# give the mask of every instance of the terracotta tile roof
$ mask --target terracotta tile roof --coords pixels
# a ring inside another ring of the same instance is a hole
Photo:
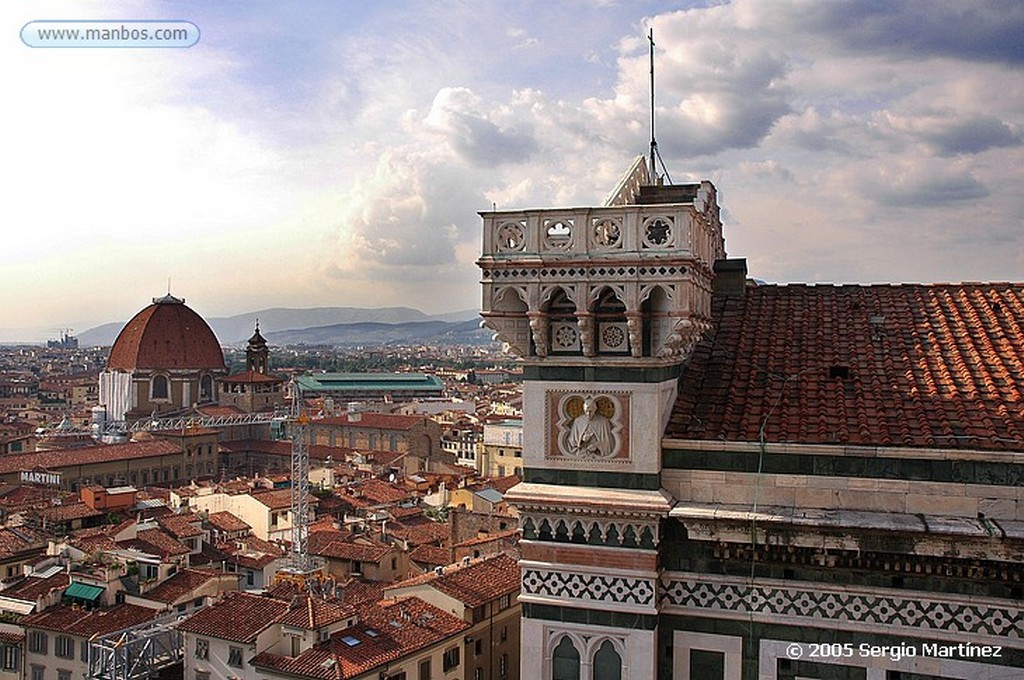
[[[167,532],[177,539],[196,537],[204,535],[201,526],[202,518],[196,514],[190,513],[163,515],[157,519],[158,524]]]
[[[225,561],[252,569],[261,569],[284,555],[284,550],[276,544],[248,535],[234,542],[225,542],[215,545],[216,549],[226,555]]]
[[[355,543],[336,541],[332,541],[320,547],[314,554],[324,557],[335,559],[353,560],[363,562],[379,562],[387,556],[396,550],[390,546],[382,545],[368,545],[360,543]]]
[[[251,662],[256,668],[272,670],[294,676],[332,680],[357,677],[381,666],[450,638],[460,635],[470,624],[413,597],[399,601],[386,601],[360,608],[359,623],[335,634],[328,641],[316,645],[296,658],[266,653],[258,654]],[[342,641],[345,637],[359,641],[353,645]]]
[[[419,545],[410,554],[410,560],[417,563],[432,566],[444,566],[452,563],[451,554],[450,549],[427,545]]]
[[[227,594],[222,600],[193,614],[177,627],[181,631],[238,642],[252,642],[259,633],[278,620],[288,609],[289,603],[279,599],[241,592]]]
[[[291,445],[289,441],[277,440],[254,440],[245,440],[221,442],[220,447],[222,451],[237,453],[244,453],[248,452],[281,456],[291,458]],[[330,457],[334,460],[340,462],[345,460],[346,456],[352,453],[353,449],[345,447],[311,444],[308,449],[311,459],[323,461]]]
[[[406,490],[382,480],[371,478],[362,480],[359,484],[347,488],[350,490],[358,492],[364,498],[376,503],[381,504],[398,503],[413,497],[413,494]]]
[[[25,635],[23,633],[19,633],[12,630],[6,630],[0,629],[0,643],[19,645],[23,643],[25,639]]]
[[[288,509],[291,505],[291,489],[284,489],[263,491],[255,491],[251,494],[253,498],[267,507],[272,510]],[[315,507],[319,499],[310,494],[307,498],[309,505]]]
[[[487,479],[486,485],[504,494],[511,488],[520,483],[522,479],[514,474],[509,476]]]
[[[343,585],[342,590],[342,595],[343,601],[354,605],[377,602],[383,598],[384,590],[388,584],[377,581],[369,581],[362,579],[352,578]]]
[[[146,592],[141,596],[147,599],[168,604],[172,604],[193,592],[205,584],[222,576],[230,576],[237,581],[237,574],[230,574],[224,572],[191,568],[187,568],[180,571],[165,580],[151,590]]]
[[[289,608],[277,621],[282,624],[309,630],[316,630],[321,627],[328,626],[344,618],[355,615],[355,606],[335,599],[325,600],[305,595],[289,601]]]
[[[160,612],[154,609],[130,604],[121,604],[112,607],[93,610],[87,610],[76,607],[61,606],[49,608],[44,611],[26,616],[20,622],[26,629],[33,628],[61,632],[78,637],[90,637],[94,635],[103,635],[142,624],[156,617]]]
[[[418,506],[414,506],[404,507],[397,506],[389,508],[389,512],[394,519],[401,520],[423,516],[423,509]]]
[[[28,576],[12,582],[0,592],[3,597],[33,602],[57,590],[63,591],[70,583],[70,577],[65,571],[46,578],[41,578],[34,576]]]
[[[111,349],[107,364],[107,370],[131,371],[137,368],[146,369],[202,368],[226,370],[223,353],[215,335],[205,321],[194,311],[182,303],[153,303],[134,316],[120,332]]]
[[[210,514],[207,520],[212,527],[219,531],[226,532],[247,531],[252,529],[247,523],[228,511],[218,511]]]
[[[368,412],[360,413],[359,420],[351,421],[348,414],[320,419],[315,422],[314,426],[344,426],[348,427],[387,430],[409,430],[421,424],[426,420],[426,416],[417,416]]]
[[[349,541],[354,535],[352,532],[333,529],[326,530],[311,531],[308,536],[308,545],[309,551],[313,554],[318,554],[331,543]]]
[[[452,547],[468,547],[476,545],[480,545],[495,541],[506,539],[513,539],[518,533],[519,529],[511,529],[509,530],[497,532],[480,536],[460,542]]]
[[[249,370],[244,372],[228,376],[219,380],[223,383],[239,383],[243,384],[258,383],[262,384],[283,383],[283,379],[260,373],[252,370]]]
[[[668,438],[758,442],[763,423],[766,441],[877,446],[1021,450],[1024,428],[1024,283],[880,286],[752,286],[742,296],[716,297],[713,305],[714,329],[699,343],[680,381],[679,395],[666,432]]]
[[[38,467],[54,470],[82,465],[86,465],[103,462],[139,459],[164,455],[178,454],[182,451],[179,446],[164,440],[133,442],[118,444],[92,446],[76,449],[47,451],[18,454],[10,454],[0,457],[0,474],[6,474],[23,470],[32,470]]]
[[[38,513],[49,521],[70,521],[78,519],[83,519],[102,516],[105,513],[93,509],[83,502],[80,502],[57,506],[52,506],[39,510]]]
[[[436,522],[425,517],[415,517],[399,522],[386,522],[386,533],[415,545],[442,543],[450,539],[450,529],[448,525]]]
[[[425,583],[470,607],[480,606],[503,595],[519,592],[521,578],[520,569],[516,560],[508,555],[501,554],[464,565],[457,563],[447,567],[441,575],[431,572],[394,584],[394,589]]]
[[[158,555],[162,558],[166,558],[186,554],[190,552],[189,548],[162,530],[158,529],[147,529],[138,531],[136,539],[120,542],[129,547],[133,547],[152,555]]]
[[[45,548],[46,543],[46,539],[36,539],[31,532],[25,530],[20,527],[16,529],[10,528],[0,528],[0,559],[5,559],[33,551]]]

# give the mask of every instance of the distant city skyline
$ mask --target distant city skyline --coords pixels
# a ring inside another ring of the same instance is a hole
[[[1,6],[3,81],[10,102],[0,114],[5,188],[0,214],[6,235],[0,287],[4,294],[0,341],[41,340],[131,317],[168,288],[206,318],[271,307],[408,306],[433,314],[478,307],[479,210],[599,204],[635,156],[648,152],[648,30],[653,27],[657,46],[658,143],[674,182],[709,178],[719,187],[728,254],[748,258],[751,277],[773,282],[1019,281],[1024,267],[1024,198],[1021,194],[1024,128],[1024,6],[1010,0],[985,2],[738,2],[386,3],[289,3],[109,2],[102,5],[45,0]],[[189,20],[203,31],[199,44],[187,49],[51,49],[26,47],[18,33],[29,21],[58,19]]]

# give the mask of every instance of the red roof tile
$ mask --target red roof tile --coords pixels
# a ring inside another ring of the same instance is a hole
[[[358,624],[337,633],[326,642],[318,644],[295,658],[267,653],[258,654],[252,661],[254,667],[274,670],[291,675],[328,680],[357,677],[385,664],[460,634],[470,625],[466,622],[415,598],[382,602],[360,608]],[[359,641],[353,645],[342,641],[344,637]]]
[[[128,460],[181,453],[180,447],[168,441],[156,440],[120,444],[100,445],[68,450],[59,450],[18,454],[11,454],[0,457],[0,474],[43,468],[51,470],[110,461]]]
[[[228,576],[237,582],[238,575],[225,572],[189,568],[180,571],[167,579],[152,589],[141,595],[146,599],[167,604],[173,604],[182,598],[192,593],[205,584],[222,576]]]
[[[243,384],[258,383],[264,384],[277,383],[283,383],[284,379],[278,378],[251,370],[240,373],[231,375],[220,380],[223,383],[239,383]]]
[[[325,600],[307,595],[299,596],[289,601],[289,608],[277,621],[282,624],[309,630],[316,630],[322,627],[327,626],[347,617],[355,615],[355,608],[350,604],[334,599]]]
[[[162,530],[158,529],[146,529],[138,532],[135,539],[122,542],[127,546],[135,548],[152,555],[158,555],[163,558],[186,554],[190,552],[189,548]]]
[[[421,424],[426,420],[426,416],[417,416],[367,412],[363,412],[356,421],[350,420],[349,414],[325,418],[315,421],[314,426],[339,426],[385,430],[409,430]]]
[[[395,584],[394,589],[425,583],[470,607],[480,606],[503,595],[509,594],[519,591],[521,575],[517,561],[508,555],[502,554],[464,565],[458,563],[447,567],[441,575],[431,572]]]
[[[698,345],[680,381],[679,395],[666,432],[668,438],[757,442],[762,431],[767,442],[1007,450],[1021,451],[1024,429],[1024,283],[875,286],[751,286],[743,296],[715,297],[713,307],[714,327]]]
[[[130,604],[121,604],[113,607],[94,610],[86,610],[76,607],[61,606],[50,608],[44,611],[24,617],[20,623],[27,629],[33,628],[60,632],[79,637],[90,637],[94,635],[103,635],[142,624],[156,617],[160,611],[149,608]]]
[[[283,489],[264,491],[258,491],[251,494],[253,498],[272,510],[277,510],[290,508],[291,504],[291,489]],[[310,494],[307,498],[308,503],[314,507],[318,503],[319,499]]]
[[[187,514],[176,514],[160,516],[157,520],[158,524],[166,531],[177,539],[202,536],[203,532],[201,526],[202,518],[195,514],[189,513]]]
[[[46,578],[41,578],[34,576],[25,577],[13,582],[2,590],[0,594],[5,597],[26,601],[35,602],[41,597],[48,595],[56,590],[64,591],[70,583],[70,577],[65,571]]]
[[[444,566],[452,563],[451,549],[427,545],[419,545],[409,555],[410,559],[414,562],[431,566]]]
[[[288,611],[289,603],[279,599],[241,592],[227,594],[222,600],[193,614],[179,625],[178,629],[182,631],[239,642],[251,642],[263,630],[277,621],[279,617]]]
[[[216,336],[205,321],[182,301],[173,303],[155,302],[135,315],[120,332],[111,349],[107,364],[107,370],[162,369],[173,369],[177,368],[226,370],[223,354]]]
[[[370,545],[337,541],[332,541],[320,547],[314,554],[329,558],[351,560],[363,562],[379,562],[389,554],[394,552],[394,548],[384,545]]]
[[[212,527],[219,531],[226,532],[247,531],[252,529],[247,523],[228,511],[218,511],[210,514],[207,520]]]

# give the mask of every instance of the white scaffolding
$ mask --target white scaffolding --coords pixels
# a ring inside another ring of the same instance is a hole
[[[181,662],[184,654],[182,635],[176,628],[180,615],[172,615],[151,621],[143,625],[89,640],[87,678],[99,680],[141,680],[156,677],[160,670]]]

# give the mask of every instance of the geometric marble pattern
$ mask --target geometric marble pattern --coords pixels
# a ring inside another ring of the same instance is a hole
[[[654,606],[655,586],[653,579],[634,578],[592,574],[556,572],[524,567],[522,575],[522,587],[525,594],[588,600],[601,602],[647,606]]]
[[[807,618],[865,623],[888,626],[903,626],[922,630],[933,629],[945,632],[979,634],[1021,639],[1024,635],[1022,612],[1019,607],[999,607],[976,603],[959,603],[928,599],[924,592],[907,597],[834,592],[795,588],[784,588],[700,581],[666,576],[661,581],[660,608],[674,606],[747,613],[797,616]]]

